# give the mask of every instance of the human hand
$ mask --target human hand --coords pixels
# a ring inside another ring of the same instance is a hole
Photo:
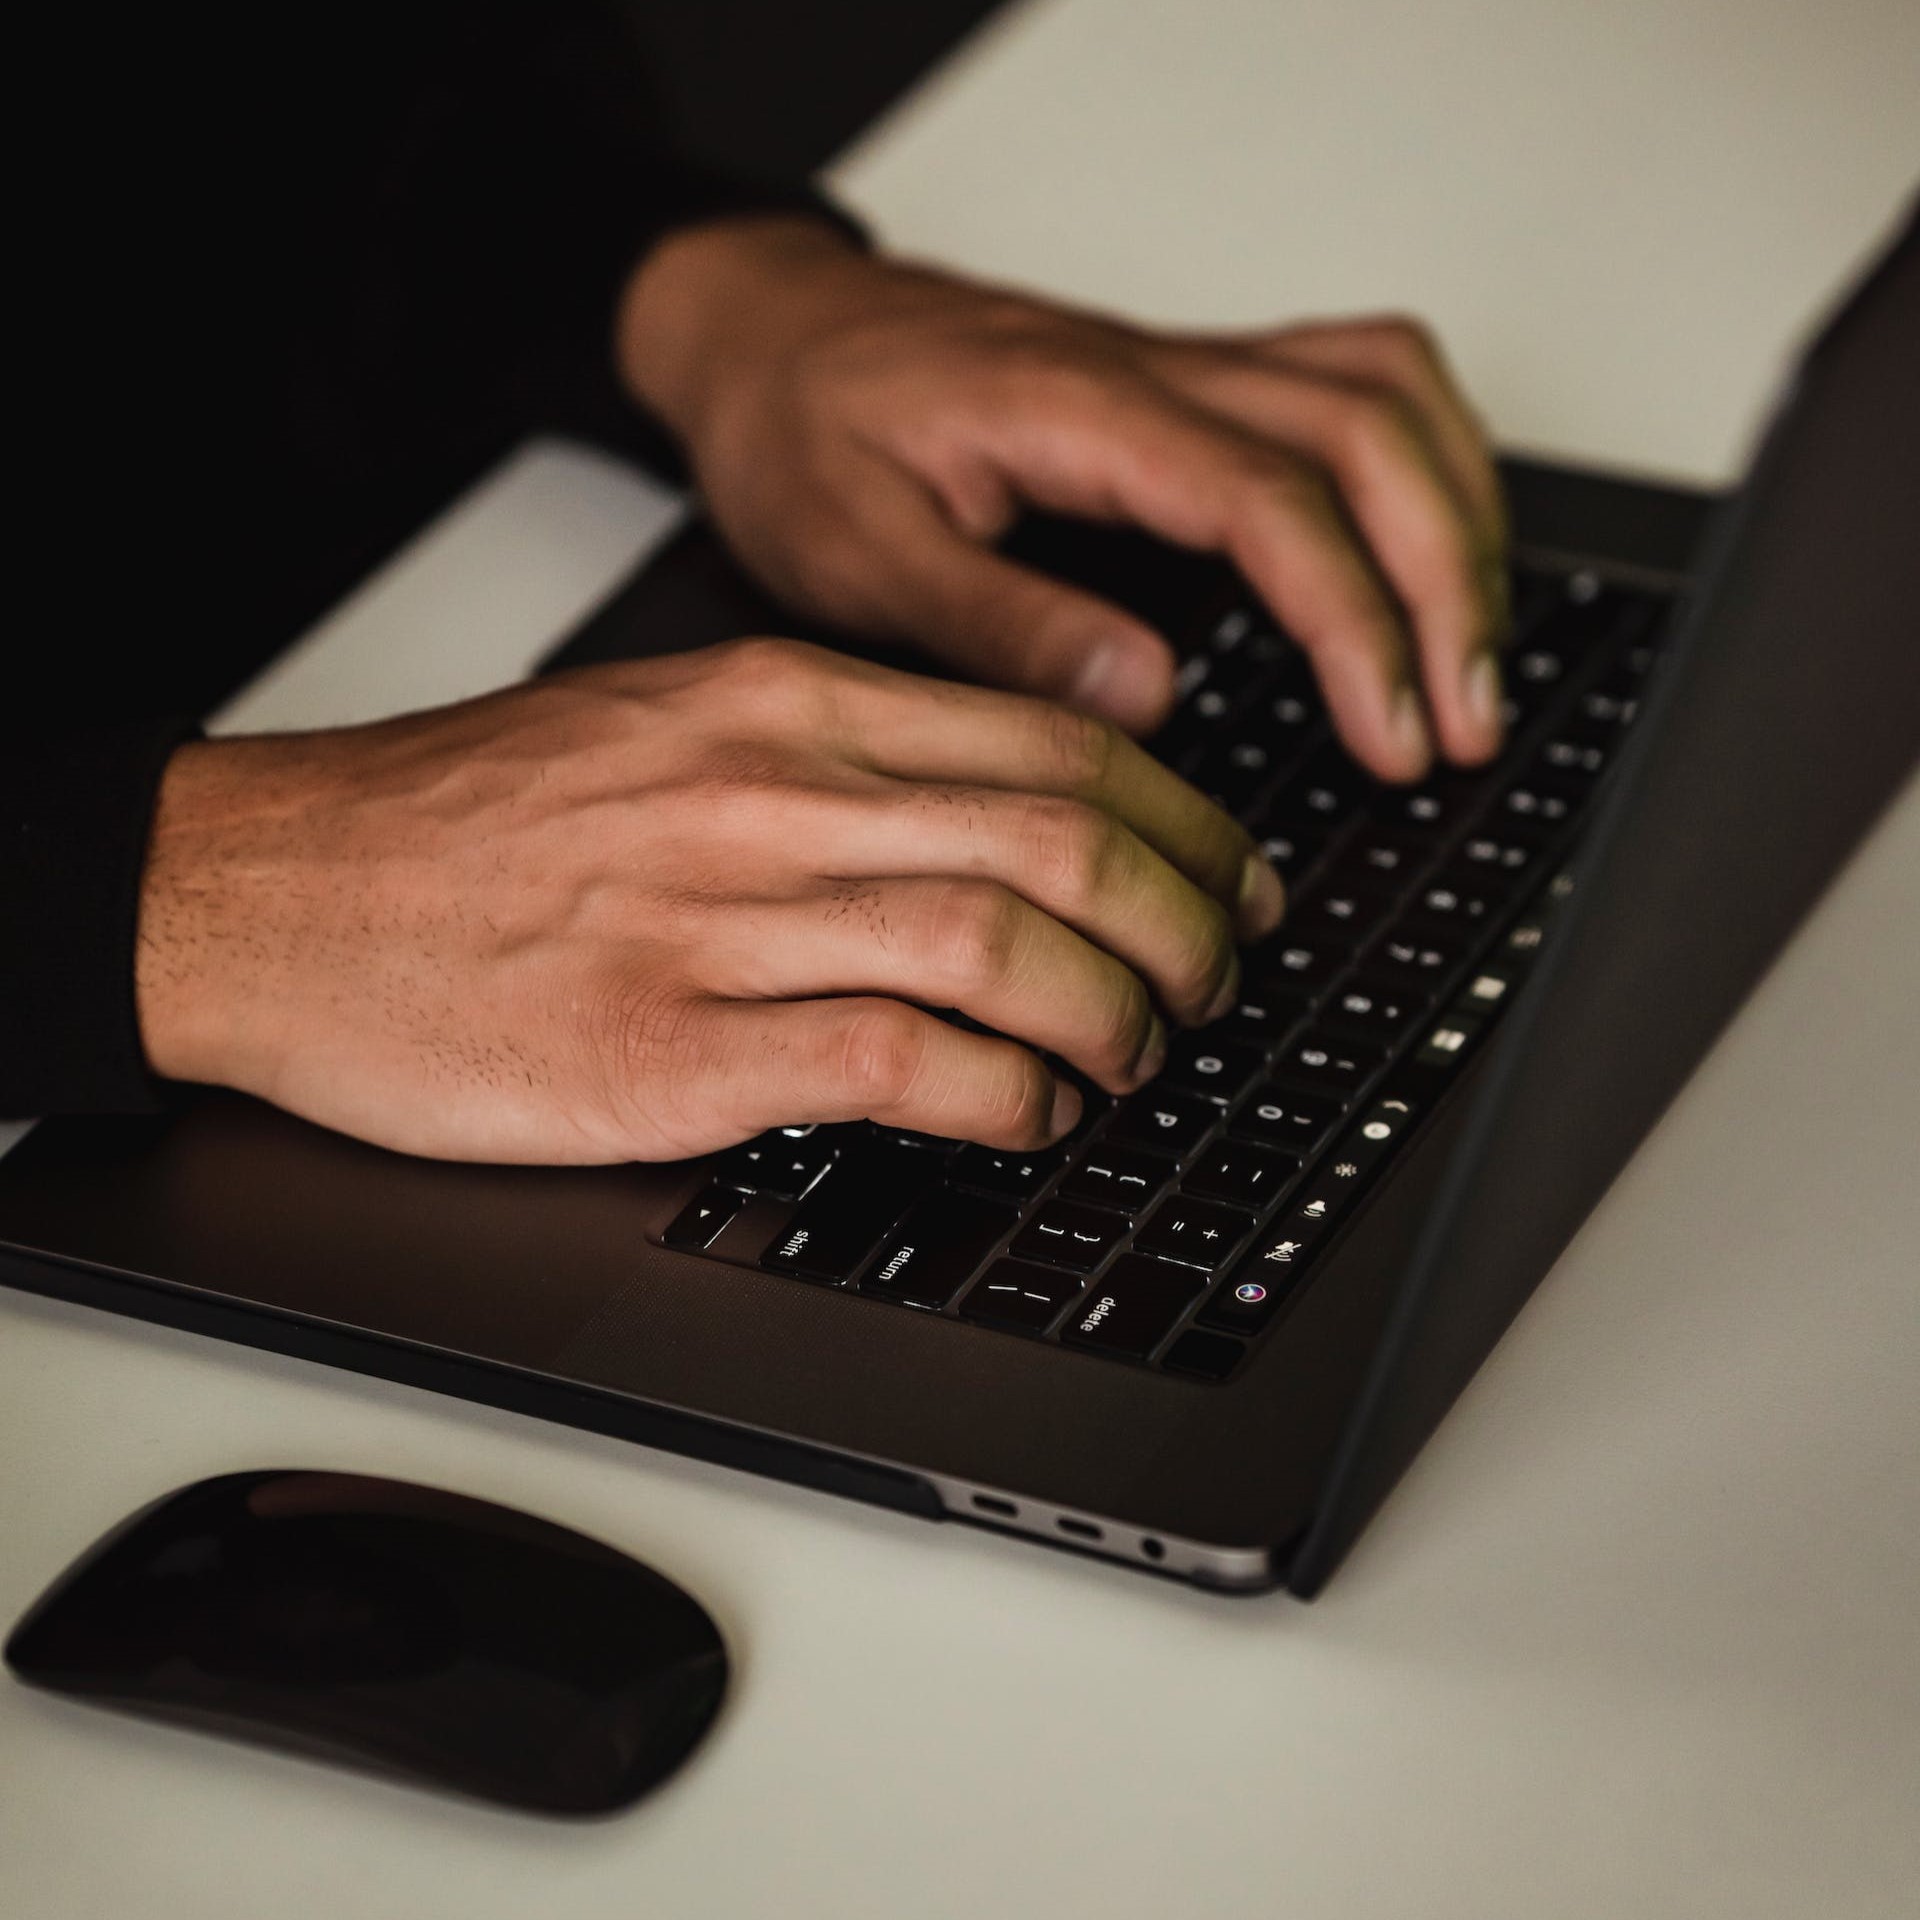
[[[1059,697],[1144,734],[1167,715],[1175,666],[1165,642],[1116,606],[1010,562],[990,550],[1023,505],[1141,526],[1177,544],[1225,553],[1310,655],[1342,737],[1360,762],[1385,779],[1419,778],[1437,748],[1459,763],[1485,760],[1500,742],[1498,648],[1505,618],[1504,519],[1496,473],[1481,431],[1426,333],[1404,320],[1349,321],[1211,338],[1155,332],[860,252],[823,224],[789,217],[719,222],[667,238],[631,278],[618,320],[618,356],[629,387],[682,437],[713,516],[743,560],[790,604],[859,632],[909,639],[986,680]]]
[[[791,642],[755,641],[630,665],[596,668],[372,727],[191,744],[170,762],[157,808],[140,909],[136,1004],[149,1060],[163,1076],[232,1086],[383,1146],[436,1156],[523,1162],[598,1162],[688,1156],[781,1123],[865,1118],[1021,1150],[1058,1138],[1078,1117],[1081,1095],[1032,1050],[1058,1055],[1116,1094],[1145,1082],[1165,1058],[1164,1014],[1189,1025],[1225,1010],[1239,981],[1234,946],[1273,930],[1282,888],[1243,830],[1108,724],[1035,700],[896,674]],[[924,1008],[955,1008],[998,1033],[968,1033]]]

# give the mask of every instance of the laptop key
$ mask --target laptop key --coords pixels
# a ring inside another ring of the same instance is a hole
[[[727,1186],[772,1199],[796,1200],[804,1196],[837,1156],[834,1142],[805,1137],[796,1139],[777,1132],[737,1145],[718,1158],[714,1170],[716,1179]]]
[[[1171,1369],[1209,1380],[1222,1381],[1230,1376],[1244,1356],[1247,1347],[1240,1341],[1198,1328],[1190,1328],[1176,1339],[1163,1357],[1163,1364]]]
[[[1466,959],[1472,943],[1463,931],[1439,931],[1429,927],[1413,932],[1391,931],[1367,952],[1363,963],[1371,975],[1426,987],[1429,992]]]
[[[1235,1113],[1229,1123],[1233,1134],[1277,1146],[1303,1156],[1311,1152],[1331,1130],[1345,1109],[1345,1102],[1336,1095],[1301,1093],[1269,1083],[1259,1088]]]
[[[1407,833],[1404,829],[1368,824],[1364,824],[1344,845],[1329,879],[1330,885],[1345,881],[1377,886],[1397,887],[1404,884],[1432,858],[1432,843],[1427,836]]]
[[[1167,1062],[1155,1083],[1199,1094],[1221,1104],[1229,1104],[1265,1066],[1265,1049],[1215,1036],[1210,1031],[1177,1035],[1170,1046]]]
[[[1433,994],[1415,982],[1372,977],[1362,973],[1349,980],[1328,1002],[1325,1014],[1329,1026],[1389,1045],[1397,1041],[1431,1004]]]
[[[1298,938],[1290,926],[1274,939],[1246,954],[1243,964],[1259,983],[1306,995],[1318,994],[1350,965],[1356,942],[1347,935]]]
[[[1374,1042],[1352,1038],[1322,1025],[1282,1049],[1272,1068],[1275,1078],[1313,1090],[1330,1090],[1343,1097],[1356,1090],[1384,1064],[1388,1050]]]
[[[1085,1283],[1081,1275],[1011,1259],[1002,1259],[980,1278],[960,1303],[959,1312],[966,1319],[1036,1336],[1044,1334],[1063,1308],[1080,1295]]]
[[[1393,909],[1397,896],[1391,888],[1352,884],[1331,885],[1317,883],[1289,916],[1288,932],[1309,942],[1316,936],[1359,942],[1369,937]]]
[[[1085,1292],[1061,1329],[1061,1340],[1075,1346],[1120,1357],[1144,1359],[1157,1347],[1206,1284],[1203,1272],[1135,1254],[1124,1255],[1101,1280]]]
[[[1606,745],[1570,728],[1544,743],[1540,755],[1541,770],[1547,773],[1572,777],[1594,777],[1604,770],[1610,756]]]
[[[1012,1228],[1018,1216],[1014,1207],[955,1189],[938,1189],[919,1200],[884,1243],[859,1280],[862,1292],[929,1309],[943,1308],[979,1267],[996,1242]]]
[[[1371,810],[1383,822],[1410,836],[1438,839],[1463,822],[1484,799],[1486,790],[1483,777],[1439,772],[1412,788],[1377,788],[1378,797]]]
[[[1238,816],[1254,802],[1277,771],[1278,757],[1265,743],[1239,738],[1210,750],[1193,770],[1192,783],[1213,798],[1225,811]]]
[[[1281,1152],[1230,1139],[1205,1149],[1183,1184],[1183,1191],[1260,1212],[1298,1173],[1303,1163],[1299,1154]]]
[[[1561,779],[1541,777],[1519,782],[1500,798],[1499,808],[1507,816],[1551,827],[1558,826],[1573,818],[1582,808],[1586,796],[1583,788]]]
[[[1409,914],[1424,923],[1448,927],[1475,928],[1488,921],[1512,895],[1511,881],[1504,881],[1497,870],[1456,865],[1445,869],[1414,895]]]
[[[1032,1198],[1060,1167],[1066,1155],[1056,1147],[1029,1154],[1009,1152],[968,1144],[948,1167],[949,1178],[959,1184],[1019,1200]]]
[[[1474,1013],[1450,1013],[1434,1027],[1415,1057],[1416,1064],[1425,1067],[1449,1067],[1455,1065],[1471,1051],[1485,1025],[1484,1017]]]
[[[1232,1010],[1208,1030],[1231,1040],[1244,1042],[1258,1049],[1263,1055],[1306,1017],[1311,1004],[1305,993],[1256,986],[1246,989]]]
[[[1244,1265],[1211,1296],[1197,1317],[1201,1326],[1246,1334],[1256,1333],[1269,1323],[1291,1294],[1306,1260],[1308,1243],[1281,1237],[1274,1239],[1257,1272],[1251,1263]]]
[[[728,1223],[737,1215],[744,1204],[742,1196],[726,1186],[715,1184],[707,1187],[691,1199],[662,1235],[662,1244],[679,1249],[702,1251],[709,1247]]]
[[[1226,1266],[1256,1224],[1249,1214],[1208,1200],[1190,1198],[1183,1192],[1163,1202],[1138,1233],[1137,1249],[1211,1272]]]
[[[1285,787],[1282,800],[1303,816],[1331,826],[1348,818],[1360,805],[1369,782],[1343,750],[1331,744],[1319,750]]]
[[[876,1141],[850,1152],[828,1171],[760,1256],[763,1267],[833,1284],[842,1284],[865,1264],[888,1230],[938,1177],[942,1165],[936,1156],[914,1149],[888,1146]]]
[[[1500,825],[1496,831],[1469,836],[1457,850],[1462,866],[1523,875],[1540,860],[1550,842],[1543,836],[1530,832],[1516,823]]]
[[[1322,1220],[1298,1217],[1297,1211],[1259,1237],[1250,1253],[1208,1299],[1197,1318],[1204,1325],[1250,1334],[1267,1325],[1288,1299],[1313,1258],[1325,1229]]]
[[[1218,1120],[1220,1110],[1211,1102],[1179,1091],[1148,1088],[1120,1104],[1103,1138],[1183,1157],[1197,1145]]]
[[[1256,829],[1262,854],[1285,880],[1294,880],[1314,864],[1326,846],[1328,837],[1324,830],[1295,820]]]
[[[1098,1205],[1127,1213],[1137,1213],[1153,1202],[1172,1179],[1178,1168],[1175,1162],[1155,1154],[1102,1141],[1090,1149],[1084,1161],[1066,1176],[1057,1192],[1061,1198]]]
[[[1084,1272],[1097,1268],[1128,1231],[1129,1221],[1115,1214],[1064,1201],[1050,1200],[1015,1238],[1009,1251],[1016,1257]]]

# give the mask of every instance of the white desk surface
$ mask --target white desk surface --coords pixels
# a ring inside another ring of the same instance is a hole
[[[198,1475],[298,1463],[395,1474],[516,1503],[613,1540],[683,1579],[716,1610],[740,1657],[736,1696],[710,1745],[678,1781],[632,1816],[579,1829],[537,1823],[0,1688],[0,1912],[25,1920],[649,1916],[706,1920],[1193,1915],[1369,1920],[1910,1914],[1920,1867],[1920,1028],[1910,1012],[1920,891],[1920,786],[1907,792],[1588,1224],[1319,1604],[1216,1599],[956,1527],[937,1528],[498,1412],[28,1297],[0,1292],[0,1616],[10,1620],[69,1558],[134,1505]],[[1806,14],[1785,4],[1391,7],[1383,0],[1052,0],[1018,14],[855,155],[841,184],[913,245],[1078,293],[1195,319],[1383,301],[1439,311],[1506,433],[1542,446],[1689,474],[1725,473],[1783,343],[1920,172],[1920,130],[1897,119],[1898,79],[1920,74],[1920,9],[1850,0]],[[671,520],[674,503],[644,482],[567,448],[532,447],[347,606],[235,714],[248,726],[353,718],[511,678]]]

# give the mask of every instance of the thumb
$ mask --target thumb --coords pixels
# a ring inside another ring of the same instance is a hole
[[[1173,702],[1176,661],[1168,643],[1140,620],[1095,594],[1061,583],[972,541],[950,524],[932,501],[922,498],[897,501],[884,537],[871,545],[870,602],[886,625],[943,660],[991,683],[1057,700],[1100,716],[1139,736],[1163,723]]]

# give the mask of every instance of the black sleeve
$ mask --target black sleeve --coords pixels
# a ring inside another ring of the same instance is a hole
[[[107,33],[90,10],[43,10],[64,37],[35,64],[86,145],[98,202],[37,208],[28,269],[48,357],[18,356],[63,401],[55,459],[86,452],[71,485],[39,489],[54,518],[23,563],[87,621],[85,633],[0,669],[0,1115],[149,1110],[159,1095],[142,1054],[133,996],[137,901],[153,804],[165,763],[193,722],[152,716],[207,709],[526,431],[589,431],[669,467],[674,449],[623,398],[610,359],[613,301],[631,267],[668,231],[732,214],[788,209],[859,230],[802,183],[727,176],[677,159],[661,141],[642,62],[610,0],[427,0],[399,7],[344,0],[323,9],[268,7],[117,19]],[[144,291],[130,331],[128,289]]]
[[[197,730],[189,721],[169,719],[52,736],[0,735],[0,1118],[24,1118],[60,1112],[142,1112],[156,1106],[158,1089],[143,1056],[134,1002],[134,963],[139,891],[155,795],[168,756]]]
[[[862,244],[864,229],[807,183],[694,164],[662,140],[656,95],[620,7],[609,0],[488,0],[418,4],[372,9],[358,38],[381,48],[378,84],[344,73],[340,83],[370,89],[367,137],[357,153],[366,191],[326,201],[342,224],[322,253],[346,269],[300,285],[301,327],[328,337],[307,361],[335,369],[323,404],[340,405],[339,341],[354,342],[351,384],[384,412],[423,424],[448,414],[509,367],[520,417],[556,431],[609,441],[678,479],[679,451],[619,387],[610,350],[615,299],[635,264],[669,232],[744,213],[790,212],[821,220]],[[272,26],[286,48],[275,92],[297,85],[290,67],[318,53]],[[307,17],[336,51],[343,7]]]

